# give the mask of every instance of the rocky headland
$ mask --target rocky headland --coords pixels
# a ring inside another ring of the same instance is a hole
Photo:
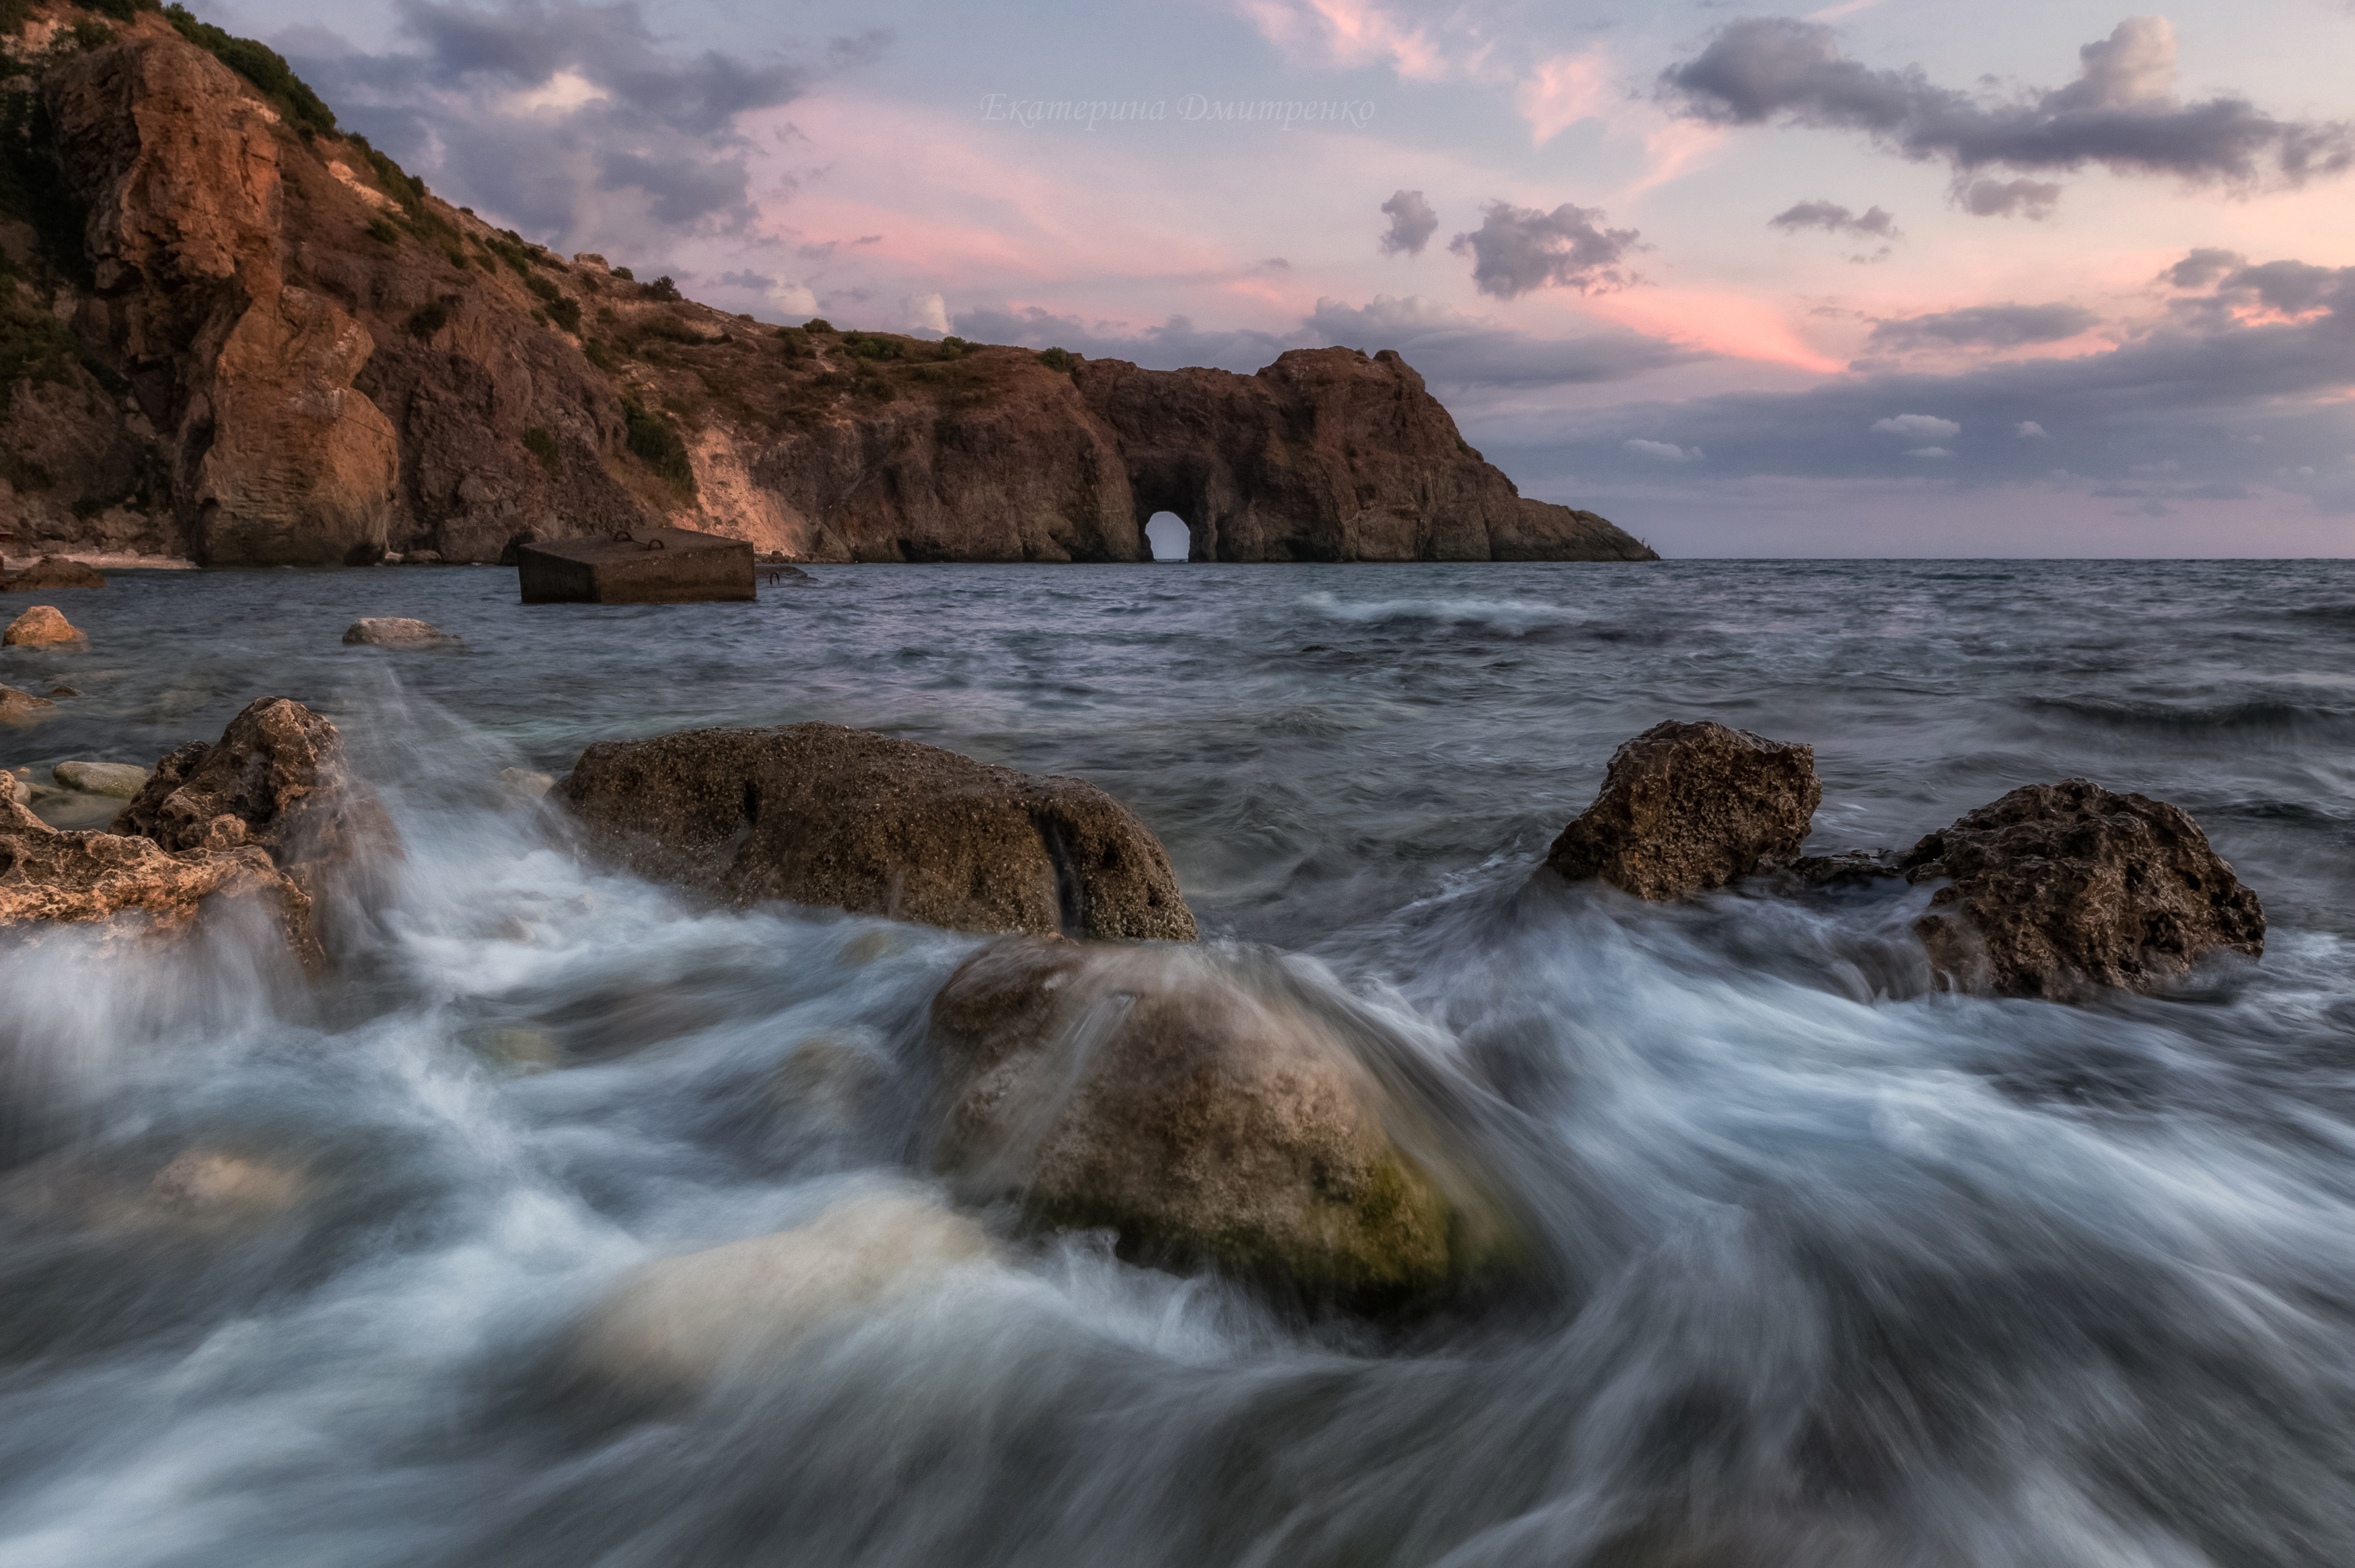
[[[1195,559],[1228,561],[1649,560],[1655,553],[1596,514],[1526,498],[1463,440],[1449,415],[1397,353],[1339,347],[1289,352],[1253,376],[1202,368],[1159,372],[1055,352],[759,322],[702,306],[593,255],[560,256],[443,202],[355,135],[267,48],[127,0],[101,12],[58,3],[11,7],[0,223],[0,525],[18,551],[186,556],[212,566],[366,564],[393,555],[495,562],[515,544],[663,524],[730,535],[783,558],[835,561],[1130,561],[1151,558],[1143,525],[1158,510],[1186,520]]]

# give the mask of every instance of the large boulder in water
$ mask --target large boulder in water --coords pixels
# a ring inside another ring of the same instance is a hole
[[[1568,881],[1599,878],[1642,899],[1665,901],[1790,863],[1807,836],[1822,792],[1809,745],[1779,742],[1712,722],[1671,722],[1656,726],[1617,748],[1595,802],[1563,831],[1550,850],[1547,865]]]
[[[343,635],[342,641],[345,645],[365,645],[396,649],[441,649],[462,641],[456,635],[445,633],[425,621],[410,618],[373,617],[357,620]]]
[[[312,899],[259,848],[198,849],[175,854],[144,837],[54,830],[9,795],[0,795],[0,928],[46,922],[81,924],[133,920],[157,935],[177,935],[192,928],[208,900],[259,900],[301,960],[314,964],[321,955],[312,925]]]
[[[162,758],[142,789],[112,823],[114,833],[144,835],[171,852],[256,845],[317,897],[330,884],[399,853],[399,837],[377,797],[351,774],[336,725],[290,698],[257,699],[232,720],[217,743],[189,742]]]
[[[80,561],[53,554],[45,556],[35,564],[0,580],[0,590],[25,591],[104,587],[106,579],[97,570]]]
[[[682,884],[737,904],[779,899],[962,930],[1191,940],[1197,930],[1160,842],[1132,813],[1095,786],[1075,779],[1028,775],[937,748],[840,726],[810,723],[775,730],[706,729],[589,747],[555,793],[582,827],[591,850],[646,876]]]
[[[1369,1309],[1426,1304],[1508,1264],[1518,1235],[1460,1131],[1397,1072],[1413,1054],[1362,1010],[1262,956],[1197,948],[1094,946],[1051,938],[1001,941],[965,963],[934,997],[931,1033],[942,1077],[933,1161],[974,1202],[1013,1199],[1028,1223],[1044,1227],[1111,1228],[1132,1261],[1181,1267],[1206,1264],[1308,1303]]]
[[[88,643],[86,635],[69,623],[65,616],[52,606],[42,605],[30,608],[12,620],[0,634],[0,645],[30,648],[80,647]]]
[[[1922,840],[1897,863],[1912,883],[1946,880],[1916,926],[1942,986],[1950,989],[2065,1001],[2081,999],[2102,986],[2149,992],[2184,976],[2204,954],[2223,950],[2261,957],[2265,927],[2260,902],[2212,850],[2198,822],[2178,807],[2137,794],[2116,794],[2082,778],[2020,788]]]

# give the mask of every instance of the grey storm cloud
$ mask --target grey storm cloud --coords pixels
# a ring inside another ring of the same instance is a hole
[[[2060,184],[2035,181],[2022,177],[2005,181],[1983,178],[1956,183],[1955,193],[1955,204],[1975,217],[2019,217],[2040,221],[2053,213],[2063,189]]]
[[[1421,191],[1399,190],[1380,206],[1380,210],[1390,217],[1390,224],[1380,242],[1380,252],[1387,256],[1421,253],[1439,226],[1439,219]]]
[[[1564,203],[1550,213],[1498,201],[1486,206],[1480,229],[1455,236],[1450,252],[1474,257],[1473,279],[1479,291],[1508,300],[1543,287],[1561,285],[1589,294],[1626,287],[1636,281],[1620,264],[1641,238],[1635,229],[1606,229],[1600,227],[1605,213]]]
[[[1815,228],[1832,233],[1879,237],[1889,240],[1902,237],[1891,215],[1875,205],[1859,217],[1846,207],[1827,201],[1802,202],[1770,218],[1767,226],[1796,233],[1801,229]]]
[[[2101,320],[2090,310],[2066,303],[2028,304],[2004,303],[1972,307],[1903,319],[1879,320],[1867,340],[1872,347],[1897,352],[1936,346],[1979,346],[2005,348],[2059,341],[2081,334]]]
[[[1945,159],[1961,173],[2000,164],[2021,170],[2067,171],[2099,163],[2115,171],[2248,184],[2269,175],[2286,183],[2344,171],[2355,161],[2355,138],[2347,124],[2279,121],[2242,98],[2222,96],[2187,104],[2171,96],[2177,50],[2171,25],[2158,16],[2122,21],[2107,39],[2083,47],[2079,77],[2062,87],[2008,101],[1987,101],[1932,81],[1920,68],[1879,69],[1842,56],[1830,26],[1788,17],[1739,19],[1720,30],[1697,56],[1665,71],[1663,89],[1694,116],[1724,124],[1783,123],[1863,132],[1912,159]]]
[[[1520,388],[1593,384],[1628,378],[1656,368],[1710,357],[1700,351],[1629,331],[1615,330],[1565,339],[1546,339],[1499,326],[1431,302],[1380,296],[1362,307],[1324,298],[1296,329],[1282,334],[1253,331],[1203,332],[1182,315],[1138,332],[1116,323],[1094,323],[1039,309],[975,308],[957,313],[954,330],[968,338],[1042,347],[1057,345],[1091,356],[1126,359],[1151,368],[1209,366],[1239,372],[1257,371],[1287,349],[1342,345],[1367,350],[1395,349],[1429,381],[1456,387]]]
[[[2355,362],[2355,267],[2323,268],[2295,261],[2223,264],[2215,251],[2184,258],[2214,309],[2089,355],[1997,363],[1950,376],[1892,372],[1851,377],[1802,393],[1745,393],[1571,413],[1529,447],[1531,463],[1573,461],[1604,472],[1624,470],[1630,440],[1705,448],[1712,475],[1863,478],[1922,471],[1906,438],[1936,439],[1930,423],[2006,434],[2006,440],[1950,442],[1938,467],[1948,482],[1965,484],[2044,480],[2058,462],[2084,482],[2140,485],[2155,495],[2224,494],[2251,484],[2305,489],[2323,506],[2355,507],[2355,486],[2329,487],[2355,451],[2355,407],[2338,397]],[[2225,307],[2264,305],[2296,318],[2246,320]],[[1491,456],[1513,446],[1489,437]]]
[[[750,217],[747,143],[735,129],[740,115],[792,101],[826,73],[872,60],[890,40],[886,31],[834,39],[809,61],[671,48],[630,1],[509,0],[488,5],[398,0],[393,9],[405,47],[381,55],[355,52],[319,26],[300,28],[278,40],[295,65],[336,102],[344,118],[453,197],[562,243],[660,245],[671,233],[694,226],[740,226]]]

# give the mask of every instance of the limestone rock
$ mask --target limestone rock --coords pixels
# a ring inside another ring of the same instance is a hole
[[[0,795],[20,805],[29,802],[31,796],[31,786],[28,779],[21,773],[13,772],[0,773]]]
[[[1160,842],[1135,816],[1095,786],[1075,779],[1030,776],[919,744],[831,725],[807,724],[774,730],[709,729],[590,747],[557,790],[594,851],[645,875],[682,884],[737,904],[780,899],[963,930],[1192,940],[1197,931]]]
[[[69,761],[57,764],[51,772],[59,786],[95,795],[115,797],[127,800],[135,798],[151,776],[151,770],[135,765],[86,761]]]
[[[80,647],[87,644],[87,636],[70,624],[55,607],[43,605],[30,608],[15,619],[0,635],[0,645],[33,648]]]
[[[183,934],[196,924],[206,899],[260,899],[303,962],[316,963],[321,953],[312,924],[312,899],[258,847],[169,853],[148,839],[95,832],[58,832],[10,799],[0,799],[0,928],[38,922],[93,923],[143,917],[147,930],[161,935]]]
[[[805,1225],[639,1266],[591,1314],[579,1344],[580,1358],[590,1369],[644,1393],[655,1394],[695,1388],[730,1372],[751,1372],[826,1319],[866,1309],[935,1281],[951,1269],[989,1259],[995,1249],[975,1222],[922,1197],[880,1192],[839,1202]]]
[[[218,743],[189,742],[161,759],[144,787],[114,821],[115,832],[142,834],[176,852],[257,845],[317,898],[331,882],[400,853],[398,836],[376,796],[350,774],[336,726],[289,698],[262,698],[251,704],[230,722]]]
[[[32,566],[0,579],[0,590],[25,591],[67,588],[102,588],[106,579],[95,569],[81,562],[52,554],[44,556]]]
[[[54,712],[56,705],[51,701],[12,687],[0,685],[0,723],[17,725],[31,723]]]
[[[358,620],[343,634],[342,642],[346,645],[368,645],[396,649],[442,648],[461,641],[456,635],[444,633],[423,620],[406,618],[381,617]]]
[[[2261,957],[2265,927],[2260,902],[2212,850],[2197,822],[2179,808],[2137,794],[2116,794],[2081,778],[2023,787],[1920,841],[1899,863],[1914,884],[1946,879],[1917,927],[1943,987],[2014,996],[2080,1001],[2102,986],[2149,992],[2184,976],[2204,954],[2222,950]]]
[[[932,1159],[975,1202],[1012,1196],[1034,1225],[1115,1229],[1124,1256],[1179,1268],[1206,1264],[1311,1303],[1377,1308],[1430,1302],[1508,1262],[1516,1233],[1463,1144],[1377,1075],[1362,1026],[1263,959],[1209,948],[1111,946],[1018,938],[991,946],[958,970],[934,997],[931,1035],[942,1072],[942,1109]]]
[[[1546,864],[1567,880],[1602,879],[1638,897],[1657,901],[1707,890],[1797,859],[1821,794],[1809,745],[1774,741],[1711,722],[1670,722],[1653,726],[1614,752],[1595,803],[1566,828],[1551,847]]]

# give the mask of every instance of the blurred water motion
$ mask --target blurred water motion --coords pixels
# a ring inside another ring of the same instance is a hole
[[[153,759],[268,693],[330,711],[410,846],[389,906],[334,981],[306,988],[234,926],[165,953],[58,931],[0,950],[0,1561],[14,1568],[165,1565],[1239,1564],[1803,1568],[2355,1563],[2355,992],[2349,961],[2355,569],[2301,564],[1796,564],[1340,568],[824,568],[748,606],[517,609],[505,572],[128,575],[76,607],[91,652],[16,656],[0,677],[80,690],[0,763]],[[923,1166],[927,1001],[976,939],[783,906],[730,915],[579,865],[500,772],[562,772],[586,741],[688,725],[854,723],[1105,786],[1162,834],[1209,934],[1311,956],[1366,1006],[1417,1023],[1434,1073],[1503,1107],[1487,1154],[1537,1234],[1530,1288],[1406,1324],[1312,1321],[1218,1279],[1131,1267],[1097,1234],[1024,1240],[995,1213],[957,1211]],[[1818,747],[1818,850],[1904,843],[2018,783],[2079,773],[2186,806],[2267,904],[2267,958],[2171,996],[2075,1008],[1928,996],[1902,932],[1920,895],[1894,885],[1795,901],[1734,894],[1674,908],[1522,887],[1550,836],[1590,799],[1613,745],[1663,717],[1710,717]],[[464,636],[464,652],[408,660],[336,641],[359,613],[413,614]]]

